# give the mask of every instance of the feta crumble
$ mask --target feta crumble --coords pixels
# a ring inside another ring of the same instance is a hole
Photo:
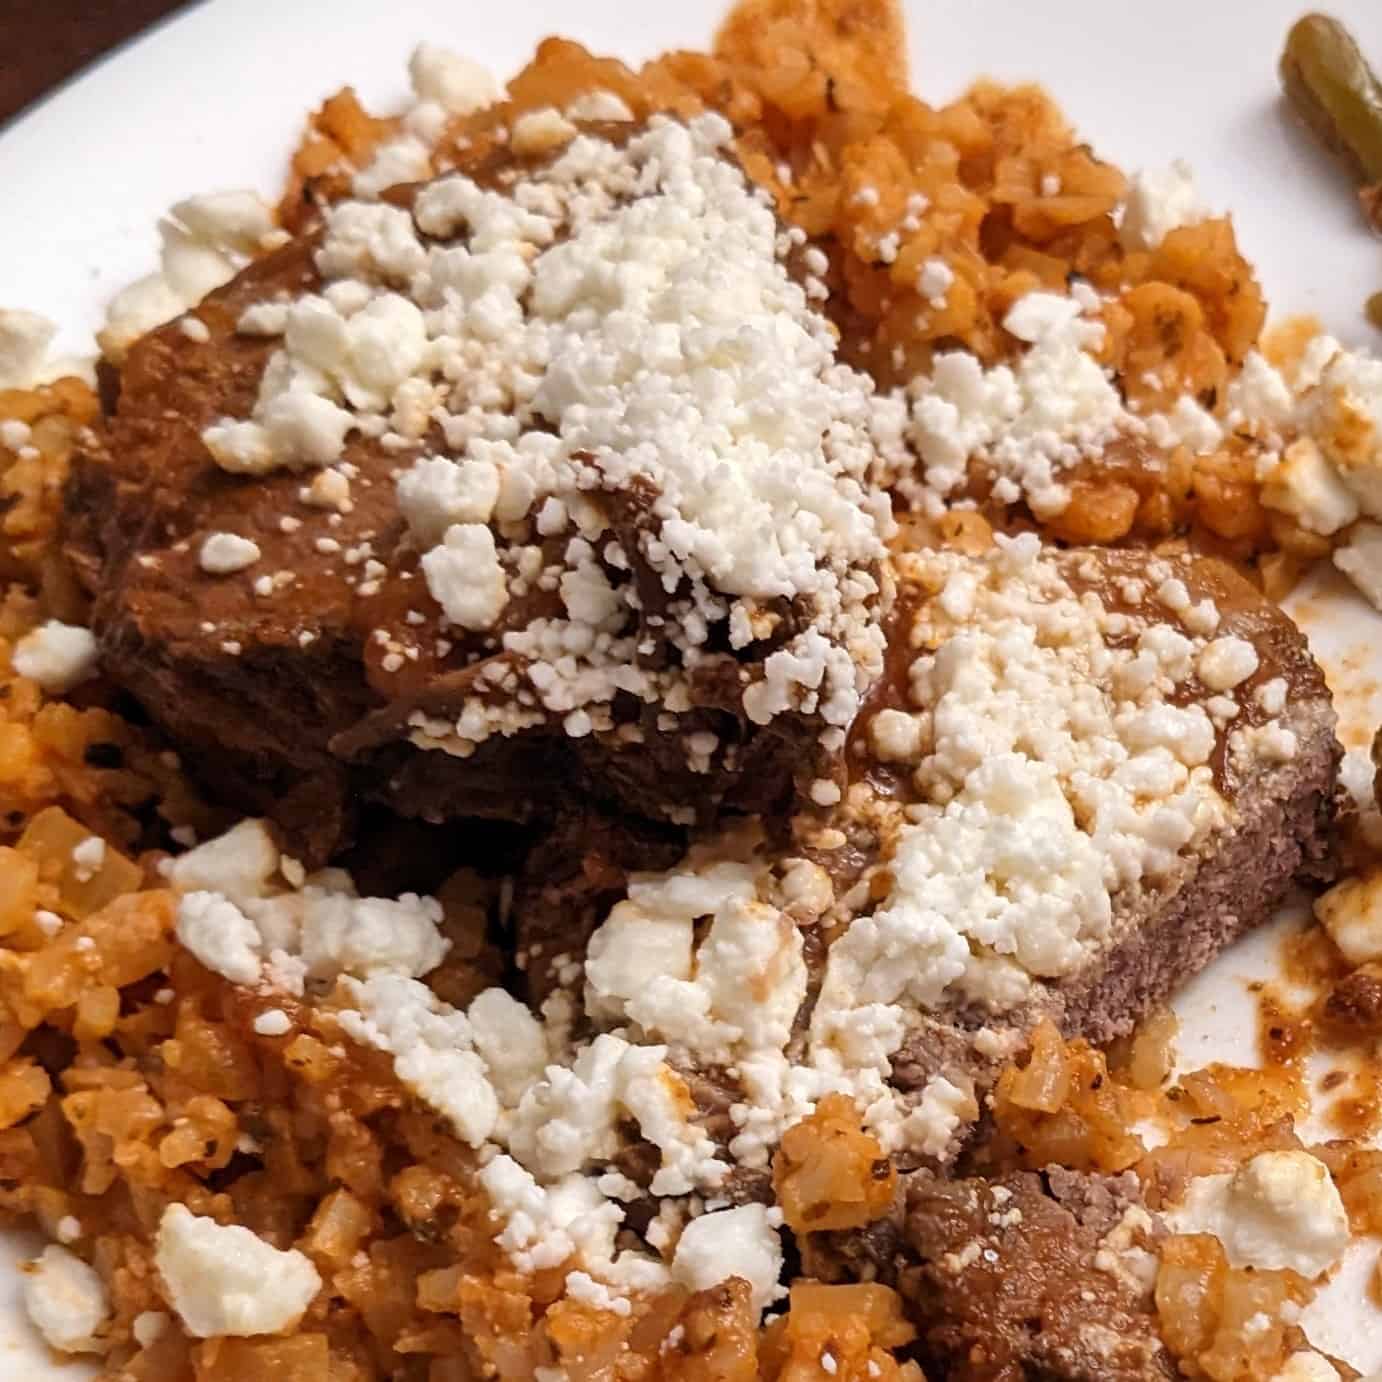
[[[778,1282],[784,1262],[779,1232],[770,1223],[768,1210],[760,1204],[751,1204],[705,1214],[691,1221],[683,1231],[673,1257],[672,1274],[675,1281],[693,1291],[708,1289],[729,1277],[739,1277],[751,1287],[753,1308],[760,1313],[783,1294]]]
[[[496,623],[508,601],[508,588],[491,529],[480,523],[454,524],[447,529],[441,543],[424,553],[421,563],[428,590],[450,622],[466,630],[481,631],[490,628]]]
[[[96,1337],[111,1313],[104,1283],[92,1267],[64,1247],[50,1244],[37,1259],[28,1266],[22,1282],[23,1299],[28,1316],[50,1346],[63,1353],[94,1353],[102,1351],[102,1344]]]
[[[194,1215],[182,1204],[173,1203],[165,1209],[157,1231],[154,1261],[171,1303],[187,1331],[195,1337],[246,1336],[278,1333],[297,1325],[321,1286],[320,1276],[310,1260],[297,1249],[278,1250],[245,1227],[221,1225],[209,1217]]]
[[[412,87],[419,101],[434,102],[451,115],[467,115],[488,107],[501,98],[502,88],[492,73],[476,62],[433,43],[422,42],[413,50],[408,66]]]
[[[1351,966],[1355,967],[1382,960],[1382,872],[1368,870],[1346,878],[1317,898],[1314,904],[1314,914]]]
[[[272,209],[253,191],[236,190],[198,195],[177,203],[160,223],[160,268],[124,288],[107,307],[104,325],[97,335],[103,353],[118,364],[138,338],[196,305],[208,293],[230,281],[258,250],[272,246],[276,225]]]
[[[1356,524],[1342,543],[1333,550],[1332,559],[1335,567],[1351,580],[1359,592],[1378,610],[1382,610],[1382,525],[1368,520]]]
[[[190,893],[180,899],[177,912],[176,931],[180,943],[208,969],[239,985],[246,986],[258,983],[263,963],[261,934],[254,922],[232,902],[216,893],[199,891]]]
[[[107,849],[105,840],[98,836],[90,836],[76,843],[71,852],[71,857],[74,878],[79,882],[89,882],[104,865]]]
[[[238,572],[256,563],[261,558],[261,549],[253,540],[227,532],[216,532],[205,538],[199,550],[198,562],[201,569],[209,574],[222,575]]]
[[[936,258],[926,260],[918,277],[917,290],[933,308],[943,307],[946,295],[954,280],[954,273],[945,260]]]
[[[224,833],[191,849],[167,862],[166,877],[173,886],[184,892],[202,891],[221,894],[237,904],[266,895],[270,880],[279,868],[280,854],[265,821],[249,819],[240,822]]]
[[[1250,642],[1239,637],[1229,636],[1209,642],[1200,654],[1197,668],[1200,679],[1210,691],[1219,692],[1231,690],[1249,678],[1259,667],[1259,660],[1256,650]]]
[[[256,1034],[271,1037],[285,1036],[292,1028],[291,1021],[282,1009],[267,1009],[256,1015],[252,1025]]]
[[[52,321],[36,313],[15,309],[0,309],[0,389],[30,389],[40,383],[49,346],[58,330]]]
[[[1199,194],[1193,171],[1188,163],[1179,160],[1162,170],[1141,170],[1132,177],[1123,210],[1120,231],[1121,241],[1127,249],[1147,251],[1156,249],[1171,231],[1206,220],[1209,213]]]
[[[12,655],[13,668],[18,674],[34,681],[49,695],[62,695],[97,674],[100,667],[96,639],[88,629],[50,619],[19,640]]]
[[[1277,1151],[1258,1154],[1234,1172],[1198,1177],[1191,1181],[1182,1202],[1164,1215],[1173,1231],[1184,1233],[1208,1232],[1219,1238],[1231,1266],[1271,1270],[1290,1269],[1311,1280],[1338,1262],[1351,1239],[1346,1209],[1325,1165],[1304,1151]]]

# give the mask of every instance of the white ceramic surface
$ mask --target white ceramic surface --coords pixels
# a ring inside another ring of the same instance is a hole
[[[510,0],[490,6],[471,0],[297,0],[210,0],[162,27],[68,86],[0,135],[0,305],[38,310],[60,322],[62,350],[88,351],[103,305],[117,289],[155,264],[157,216],[182,195],[235,185],[275,190],[306,109],[347,81],[376,109],[404,99],[406,55],[420,38],[442,42],[508,74],[547,32],[563,32],[596,50],[636,59],[672,46],[704,46],[721,14],[721,0],[635,6],[615,0]],[[944,101],[978,75],[1043,82],[1094,146],[1127,169],[1191,159],[1210,204],[1234,211],[1244,252],[1256,264],[1277,314],[1313,312],[1336,334],[1356,344],[1373,334],[1361,316],[1362,300],[1382,283],[1382,251],[1362,227],[1347,184],[1284,114],[1275,79],[1276,55],[1301,0],[1167,0],[1140,7],[1088,0],[907,0],[914,82],[924,97]],[[1296,606],[1340,693],[1350,781],[1367,785],[1366,731],[1382,720],[1382,621],[1336,580],[1325,578],[1302,593]],[[1182,995],[1182,1060],[1190,1068],[1215,1058],[1254,1062],[1254,1019],[1245,982],[1270,973],[1275,944],[1289,917],[1226,956]],[[1366,1371],[1382,1366],[1382,1316],[1359,1300],[1375,1246],[1354,1255],[1306,1321],[1313,1339]],[[81,1377],[82,1366],[50,1364],[18,1309],[18,1275],[7,1267],[33,1245],[0,1241],[0,1382],[44,1382]],[[1330,6],[1382,63],[1382,7],[1373,0],[1335,0]]]

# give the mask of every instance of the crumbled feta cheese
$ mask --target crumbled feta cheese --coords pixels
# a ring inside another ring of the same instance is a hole
[[[236,330],[241,334],[256,336],[274,336],[284,334],[289,306],[282,301],[267,301],[250,305],[243,311],[236,324]]]
[[[398,293],[385,293],[372,298],[344,324],[345,360],[337,366],[343,392],[355,407],[384,406],[402,384],[410,378],[428,352],[428,337],[422,312],[415,303]],[[293,319],[290,311],[288,337],[290,348]]]
[[[685,982],[663,975],[624,1005],[625,1012],[649,1032],[683,1044],[708,1063],[728,1062],[732,1051],[782,1050],[807,987],[800,932],[789,920],[767,905],[735,898],[720,905],[696,954],[695,978]]]
[[[692,967],[693,921],[690,917],[648,915],[630,901],[618,903],[588,942],[585,962],[586,1006],[591,1015],[619,1014],[627,1003],[644,992],[648,985],[663,977],[689,981]]]
[[[488,1077],[503,1106],[516,1109],[524,1095],[543,1075],[549,1056],[547,1041],[542,1025],[524,1005],[501,988],[489,988],[473,999],[466,1013],[475,1048],[485,1062]]]
[[[254,420],[239,421],[224,419],[202,431],[202,439],[216,464],[233,473],[262,474],[280,467],[299,468],[330,465],[342,456],[346,435],[355,424],[352,414],[329,399],[303,391],[276,393],[265,399],[261,385],[261,402]]]
[[[869,741],[874,757],[885,763],[891,762],[904,763],[916,761],[920,753],[923,735],[923,723],[918,716],[894,709],[883,709],[873,716],[869,726]]]
[[[954,281],[954,272],[944,259],[932,258],[925,261],[918,277],[917,289],[919,294],[926,299],[931,306],[937,308],[944,306],[946,294]]]
[[[288,1033],[292,1027],[291,1021],[282,1009],[266,1009],[255,1016],[252,1026],[256,1034],[271,1037],[279,1037]]]
[[[410,132],[383,142],[376,149],[370,162],[353,177],[351,187],[355,195],[367,198],[377,197],[390,187],[424,181],[433,175],[433,168],[427,141]]]
[[[0,389],[30,389],[40,383],[49,346],[57,331],[55,323],[35,313],[13,309],[0,309]]]
[[[582,1170],[588,1163],[611,1159],[619,1147],[618,1128],[622,1118],[636,1122],[643,1137],[662,1152],[662,1165],[650,1184],[654,1194],[682,1194],[719,1183],[728,1167],[714,1156],[714,1146],[704,1130],[689,1123],[684,1113],[690,1101],[684,1083],[664,1063],[665,1047],[635,1046],[612,1033],[603,1033],[578,1051],[570,1066],[551,1066],[526,1092],[508,1125],[508,1148],[519,1162],[548,1181]]]
[[[1147,1246],[1154,1242],[1155,1224],[1150,1214],[1141,1205],[1128,1205],[1116,1225],[1101,1240],[1094,1259],[1094,1268],[1116,1278],[1138,1297],[1149,1298],[1155,1286],[1159,1268],[1159,1256]]]
[[[589,1161],[607,1159],[617,1150],[616,1129],[628,1072],[624,1062],[634,1049],[621,1037],[604,1032],[580,1050],[569,1067],[551,1067],[544,1080],[527,1091],[507,1135],[510,1149],[521,1164],[548,1180],[581,1170]],[[632,1055],[632,1060],[656,1068],[663,1054],[662,1048],[642,1047]]]
[[[619,123],[633,121],[633,113],[624,101],[612,92],[603,89],[581,94],[569,103],[565,111],[566,118],[576,121],[607,122]]]
[[[478,1177],[504,1227],[496,1239],[520,1271],[533,1272],[560,1265],[574,1257],[589,1271],[607,1275],[612,1265],[615,1232],[624,1215],[621,1208],[607,1200],[587,1177],[575,1173],[549,1187],[543,1187],[512,1158],[502,1154],[492,1158],[481,1170]]]
[[[202,431],[202,440],[217,465],[231,473],[248,474],[264,474],[277,466],[265,429],[258,422],[225,420]]]
[[[936,495],[944,497],[964,484],[972,457],[985,459],[1014,491],[1008,498],[1025,497],[1039,518],[1063,512],[1071,493],[1058,474],[1084,456],[1101,450],[1113,437],[1140,425],[1125,410],[1116,386],[1086,348],[1094,345],[1103,328],[1080,319],[1080,308],[1072,298],[1036,292],[1014,304],[1004,321],[1005,329],[1033,343],[1015,366],[1000,365],[986,371],[973,355],[965,351],[943,352],[935,358],[930,376],[915,381],[906,435],[923,462],[925,485]]]
[[[201,569],[209,574],[222,575],[237,572],[251,566],[261,558],[261,549],[253,540],[227,532],[216,532],[208,536],[201,545],[198,559]]]
[[[832,877],[820,866],[804,858],[785,862],[781,883],[782,896],[789,914],[799,921],[820,916],[831,906],[836,897]]]
[[[1288,684],[1284,678],[1277,677],[1261,684],[1254,693],[1254,698],[1262,710],[1269,716],[1279,716],[1287,705]]]
[[[1382,960],[1382,871],[1370,870],[1344,879],[1315,900],[1313,913],[1352,967]]]
[[[1210,454],[1222,444],[1224,437],[1223,429],[1215,418],[1192,397],[1180,396],[1166,415],[1152,415],[1147,418],[1148,434],[1156,444],[1170,451],[1182,444],[1198,455]]]
[[[304,392],[287,392],[272,398],[263,408],[261,418],[264,435],[275,464],[292,468],[330,465],[342,456],[346,435],[355,424],[352,414],[329,399]],[[217,454],[218,463],[224,464]]]
[[[119,363],[136,339],[196,305],[208,293],[228,282],[257,250],[268,245],[275,231],[272,209],[251,191],[233,191],[201,195],[177,203],[160,226],[161,250],[159,269],[124,288],[110,303],[98,339],[105,355]]]
[[[221,894],[237,904],[265,895],[269,881],[280,866],[279,852],[266,823],[258,819],[246,819],[222,834],[170,860],[165,873],[171,885],[184,892],[198,891]]]
[[[1263,725],[1236,730],[1231,734],[1229,742],[1230,756],[1236,764],[1249,770],[1260,765],[1275,765],[1293,761],[1299,749],[1299,743],[1295,732],[1275,721]]]
[[[960,1085],[942,1075],[935,1075],[928,1081],[916,1106],[906,1117],[902,1134],[906,1145],[923,1155],[944,1158],[954,1145],[956,1135],[962,1126],[973,1123],[979,1116],[979,1106],[970,1083],[966,1078]]]
[[[1304,437],[1292,443],[1275,463],[1267,455],[1259,471],[1262,501],[1266,506],[1288,514],[1309,531],[1324,535],[1333,534],[1354,521],[1359,515],[1358,501],[1312,439]]]
[[[178,904],[176,930],[179,942],[205,967],[238,985],[246,986],[258,983],[262,968],[262,938],[256,923],[225,897],[213,892],[195,891],[182,896]]]
[[[392,1053],[400,1082],[449,1120],[458,1135],[472,1147],[479,1147],[492,1135],[499,1117],[499,1101],[488,1077],[485,1061],[474,1051],[470,1025],[465,1016],[438,1000],[426,986],[405,975],[377,972],[364,980],[346,979],[344,983],[356,1006],[337,1015],[343,1031],[355,1041]]]
[[[687,1224],[677,1245],[672,1264],[673,1279],[693,1292],[707,1289],[735,1276],[750,1284],[753,1308],[759,1313],[782,1294],[779,1281],[784,1260],[778,1231],[769,1224],[767,1208],[756,1203],[703,1215]]]
[[[121,360],[134,342],[195,304],[197,297],[186,299],[176,292],[162,272],[156,272],[135,281],[120,291],[107,307],[104,326],[96,335],[105,356]],[[227,263],[225,282],[234,274]]]
[[[415,48],[409,62],[409,73],[413,90],[420,101],[435,102],[452,115],[467,115],[490,106],[500,99],[502,88],[493,75],[481,65],[435,44],[423,42]]]
[[[1143,170],[1136,173],[1130,183],[1120,227],[1120,237],[1125,247],[1134,250],[1155,250],[1172,230],[1199,223],[1207,218],[1208,211],[1201,199],[1191,167],[1179,159],[1164,170]]]
[[[1022,341],[1035,344],[1066,333],[1081,314],[1079,304],[1068,296],[1044,292],[1031,292],[1015,302],[1006,315],[1003,322],[1004,329]]]
[[[313,476],[312,480],[299,495],[303,502],[313,507],[343,512],[349,511],[351,501],[351,488],[349,478],[338,469],[326,469]]]
[[[1231,1266],[1271,1270],[1290,1269],[1312,1280],[1337,1263],[1351,1240],[1347,1212],[1325,1165],[1304,1151],[1272,1151],[1258,1154],[1234,1172],[1198,1177],[1192,1180],[1181,1203],[1164,1214],[1169,1226],[1178,1233],[1208,1232],[1219,1238]]]
[[[1302,402],[1306,426],[1363,514],[1382,521],[1382,362],[1366,354],[1337,349],[1325,364],[1317,385]]]
[[[1247,428],[1264,439],[1276,439],[1293,419],[1296,409],[1296,399],[1286,379],[1255,349],[1247,354],[1237,375],[1230,381],[1227,391],[1227,418],[1231,426]]]
[[[74,877],[80,882],[85,882],[94,877],[104,864],[106,856],[106,842],[100,836],[89,836],[76,844],[71,852]]]
[[[936,1004],[951,985],[963,984],[975,999],[1003,1007],[1021,997],[1031,974],[1056,977],[1079,966],[1090,942],[1104,938],[1111,918],[1102,852],[1079,826],[1051,768],[1013,753],[988,759],[970,773],[962,796],[943,809],[929,808],[926,821],[907,831],[895,850],[890,894],[870,917],[858,918],[831,949],[819,1010],[823,1017],[838,1005],[851,1007],[860,1002],[896,1003],[906,997],[926,1007]],[[1024,814],[1029,828],[1011,839],[990,823]],[[998,942],[991,960],[972,952],[969,936]]]
[[[102,1352],[102,1345],[95,1337],[111,1313],[104,1284],[94,1269],[64,1247],[50,1244],[27,1269],[23,1279],[23,1299],[28,1316],[53,1349],[67,1353]]]
[[[1332,556],[1333,564],[1351,580],[1360,593],[1378,610],[1382,610],[1382,524],[1366,521],[1355,524],[1342,544],[1335,547]]]
[[[629,1299],[616,1293],[603,1283],[597,1281],[586,1272],[577,1271],[568,1274],[565,1283],[566,1298],[580,1302],[598,1310],[607,1311],[620,1316],[628,1316],[632,1311],[632,1305]]]
[[[1258,656],[1253,644],[1234,635],[1211,641],[1200,654],[1197,669],[1200,679],[1209,690],[1218,692],[1231,690],[1252,675],[1259,666]]]
[[[49,695],[62,695],[99,672],[98,645],[90,630],[55,620],[49,620],[19,640],[12,655],[13,668],[18,674],[34,681]]]
[[[1183,613],[1183,621],[1186,627],[1192,634],[1207,637],[1216,632],[1222,617],[1213,599],[1206,598],[1194,604]]]
[[[1168,577],[1159,584],[1155,592],[1158,600],[1172,613],[1182,613],[1190,607],[1190,596],[1184,581],[1177,577]]]
[[[266,237],[276,228],[273,208],[253,190],[227,190],[197,195],[174,204],[170,213],[189,233],[205,244],[250,255],[257,251]]]
[[[1191,681],[1205,648],[1203,638],[1149,618],[1139,637],[1128,639],[1127,615],[1106,613],[1092,595],[1079,596],[1034,539],[1000,540],[989,559],[930,553],[917,577],[938,596],[909,633],[919,653],[910,676],[914,712],[899,711],[891,749],[921,798],[899,820],[871,913],[855,917],[830,948],[803,1055],[789,1061],[786,1047],[805,996],[795,924],[812,920],[834,899],[827,877],[822,898],[796,879],[803,861],[783,861],[780,882],[755,865],[731,864],[733,845],[698,864],[636,879],[591,938],[585,962],[585,1008],[594,1019],[701,1064],[733,1069],[743,1089],[730,1150],[741,1165],[763,1164],[777,1139],[828,1090],[848,1091],[885,1147],[940,1155],[961,1124],[978,1112],[971,1091],[951,1078],[908,1100],[889,1087],[890,1060],[905,1039],[909,1009],[958,1001],[987,1004],[1000,1013],[1025,1000],[1032,979],[1073,971],[1106,939],[1114,890],[1173,870],[1183,850],[1228,817],[1209,766],[1217,730],[1200,705],[1171,703],[1168,692]],[[566,1102],[605,1110],[595,1122],[573,1122],[555,1102],[544,1103],[532,1126],[568,1124],[558,1135],[575,1161],[540,1163],[526,1143],[509,1143],[519,1160],[548,1174],[576,1165],[609,1134],[622,1095],[600,1095],[583,1075],[579,1099],[570,1085]],[[1162,592],[1188,621],[1198,605],[1168,562]],[[1229,645],[1218,652],[1231,663],[1239,651]]]
[[[248,1336],[279,1333],[296,1325],[320,1288],[321,1278],[310,1260],[297,1249],[279,1250],[243,1226],[223,1226],[210,1217],[194,1215],[182,1204],[173,1203],[165,1209],[157,1231],[154,1261],[173,1307],[189,1334],[195,1337]]]
[[[395,900],[357,897],[342,892],[309,886],[303,893],[299,952],[311,978],[331,978],[343,973],[363,978],[379,971],[418,978],[440,965],[450,946],[439,929],[443,914],[441,906],[435,899],[408,893]]]
[[[421,563],[428,590],[450,622],[468,630],[480,631],[493,627],[508,602],[508,589],[491,528],[479,523],[451,524],[440,544],[424,553]]]
[[[546,107],[524,113],[514,123],[510,138],[510,146],[518,156],[529,156],[547,154],[570,141],[577,132],[577,127],[554,108]]]
[[[455,524],[486,524],[493,517],[500,493],[500,472],[493,462],[475,456],[458,463],[441,455],[421,458],[398,477],[396,484],[399,507],[413,534],[420,544],[430,547],[442,540],[448,528]]]

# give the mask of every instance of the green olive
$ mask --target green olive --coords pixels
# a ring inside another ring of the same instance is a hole
[[[1307,14],[1292,26],[1280,62],[1280,75],[1285,90],[1294,107],[1329,147],[1348,159],[1361,183],[1382,183],[1382,87],[1349,32],[1338,21],[1321,14]]]

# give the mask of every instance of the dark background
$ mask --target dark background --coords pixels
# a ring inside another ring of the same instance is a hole
[[[0,124],[105,52],[166,15],[187,5],[186,0],[0,0]]]

